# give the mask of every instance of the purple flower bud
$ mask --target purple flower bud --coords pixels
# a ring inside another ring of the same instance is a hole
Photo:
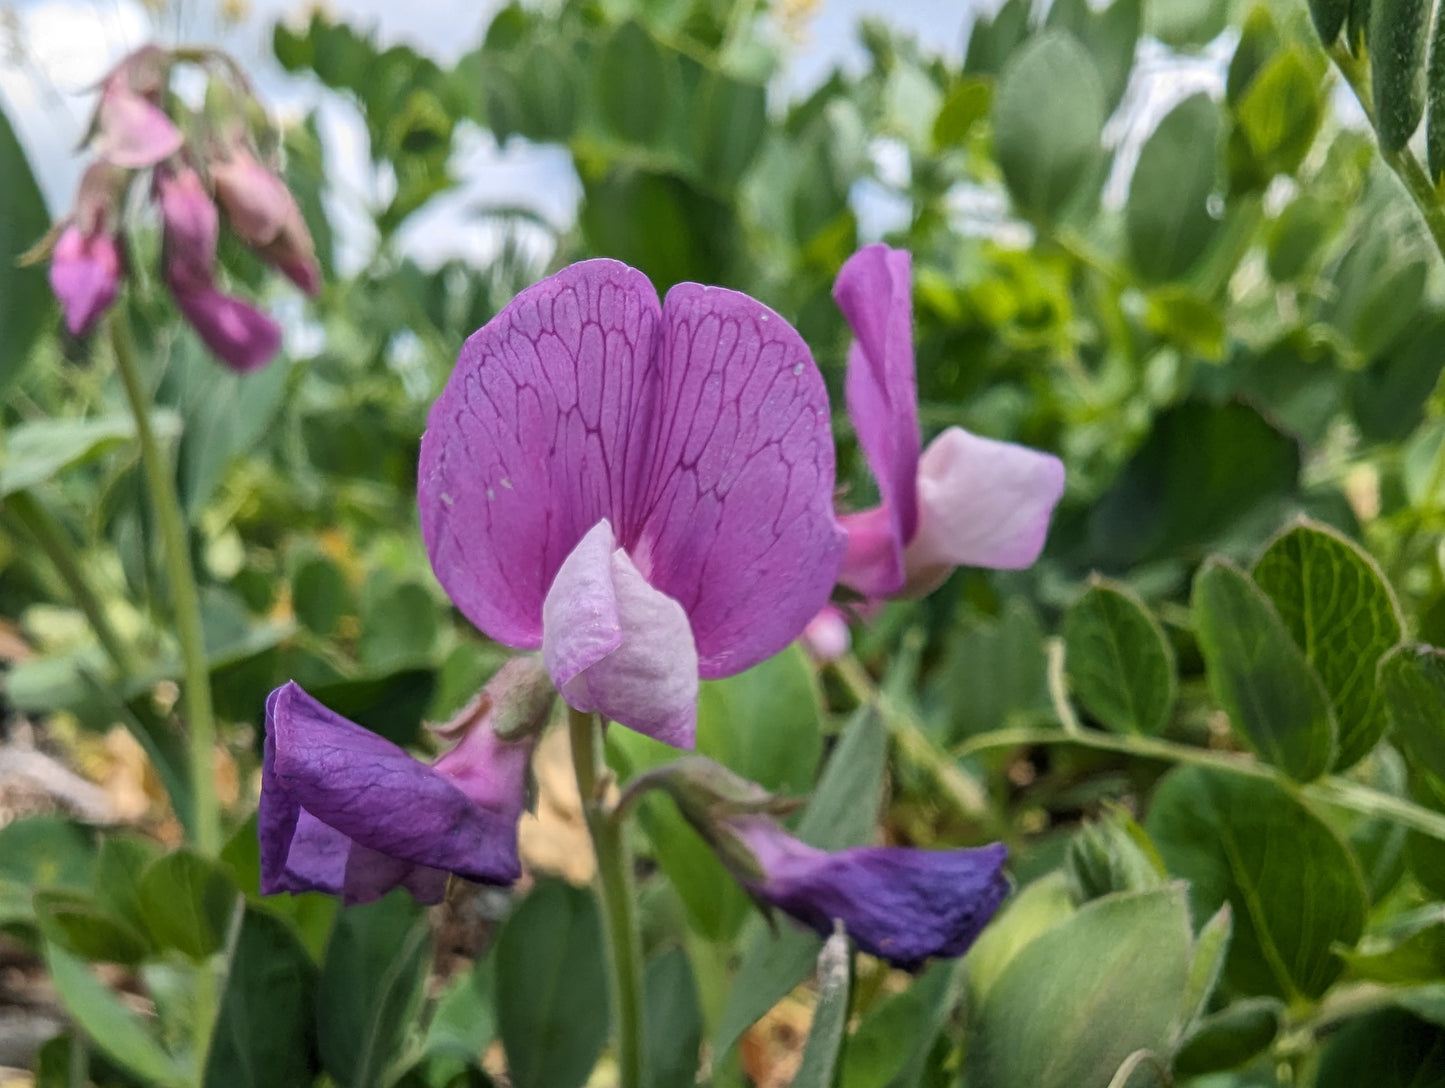
[[[930,957],[959,957],[967,951],[1007,895],[1008,883],[1001,869],[1007,853],[1002,844],[962,850],[927,850],[891,847],[863,847],[830,852],[809,847],[765,816],[745,815],[729,820],[728,831],[751,854],[761,878],[738,872],[739,881],[758,899],[788,914],[824,937],[831,933],[837,920],[862,950],[905,969],[914,970]]]
[[[504,742],[492,730],[489,714],[474,722],[456,747],[431,766],[422,764],[394,744],[328,710],[293,682],[276,689],[267,700],[262,790],[259,815],[263,894],[317,890],[342,896],[348,904],[372,901],[401,885],[426,904],[442,899],[448,872],[487,884],[509,884],[520,876],[516,828],[526,802],[527,773],[534,737]]]
[[[274,173],[262,165],[243,147],[237,146],[227,156],[210,165],[218,199],[236,235],[308,294],[315,295],[320,287],[320,275],[313,242],[298,205],[283,181]]]
[[[198,174],[189,167],[157,170],[156,186],[163,222],[163,260],[165,278],[180,310],[207,348],[226,364],[239,371],[248,373],[269,363],[280,350],[282,336],[279,324],[248,303],[218,291],[213,280],[219,225],[218,213]]]
[[[79,226],[72,224],[63,230],[52,252],[49,273],[49,282],[63,310],[67,327],[72,335],[79,336],[88,333],[117,296],[123,263],[118,237],[103,230],[91,235],[84,234]]]
[[[141,169],[155,165],[179,151],[183,143],[182,133],[159,106],[165,92],[169,54],[155,46],[147,46],[127,56],[103,81],[95,117],[92,122],[93,149],[100,158],[113,165],[129,169]]]

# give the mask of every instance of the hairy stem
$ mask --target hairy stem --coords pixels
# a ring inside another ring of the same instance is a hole
[[[190,827],[196,848],[208,857],[218,855],[221,845],[220,810],[216,792],[214,768],[215,730],[199,597],[189,554],[187,526],[182,513],[171,468],[162,455],[149,421],[150,402],[142,383],[123,306],[117,306],[109,318],[110,337],[117,369],[135,420],[143,470],[161,534],[172,601],[175,627],[182,655],[184,708],[186,718],[193,812]]]
[[[600,762],[601,730],[597,716],[569,708],[569,727],[574,769],[586,821],[594,846],[609,958],[612,1005],[617,1028],[618,1088],[643,1088],[644,1042],[642,966],[640,942],[635,914],[631,859],[625,843],[619,813],[608,809],[604,796],[606,778]]]

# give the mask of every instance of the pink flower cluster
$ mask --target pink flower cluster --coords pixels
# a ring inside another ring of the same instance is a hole
[[[247,302],[222,292],[216,285],[216,253],[223,214],[234,235],[310,295],[319,291],[320,277],[313,244],[296,201],[276,172],[263,164],[245,122],[238,117],[193,117],[173,105],[167,95],[174,54],[148,45],[126,57],[104,80],[87,142],[94,158],[84,173],[74,209],[61,225],[52,249],[49,278],[72,336],[86,335],[115,300],[126,269],[124,211],[126,195],[141,172],[149,171],[163,226],[162,273],[178,307],[211,352],[224,363],[244,373],[266,365],[280,350],[281,330],[274,320]],[[189,141],[168,109],[197,132]]]

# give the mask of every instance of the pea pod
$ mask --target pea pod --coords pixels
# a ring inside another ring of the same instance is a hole
[[[1429,26],[1430,0],[1374,0],[1368,34],[1377,133],[1381,147],[1386,153],[1402,150],[1420,122],[1425,108],[1425,57]]]
[[[1328,47],[1334,44],[1346,20],[1351,4],[1351,0],[1309,0],[1309,7],[1314,24],[1324,45]]]
[[[1426,141],[1428,170],[1432,181],[1438,184],[1445,171],[1445,4],[1436,15],[1430,50],[1427,74],[1427,104]]]

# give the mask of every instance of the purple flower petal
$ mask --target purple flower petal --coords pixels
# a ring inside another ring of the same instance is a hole
[[[927,958],[961,956],[971,945],[1006,896],[1009,885],[1001,870],[1007,852],[1002,844],[963,850],[926,850],[886,847],[863,847],[828,853],[799,842],[767,817],[743,816],[731,821],[732,831],[750,850],[764,873],[762,879],[746,881],[752,893],[823,935],[829,935],[838,919],[861,949],[905,969],[915,969]]]
[[[97,135],[93,146],[97,155],[110,164],[127,169],[142,169],[155,165],[179,151],[183,143],[182,133],[160,107],[129,88],[125,72],[119,72],[107,80],[102,89],[97,116]]]
[[[432,411],[422,445],[418,490],[424,539],[437,577],[462,612],[490,637],[516,648],[536,649],[543,642],[543,603],[563,562],[587,533],[605,518],[642,579],[681,605],[689,618],[703,677],[739,672],[786,646],[826,600],[841,560],[843,541],[831,511],[833,460],[826,394],[820,375],[796,332],[761,304],[734,292],[691,285],[677,286],[661,308],[647,278],[614,260],[576,264],[523,292],[465,345],[456,369]]]
[[[209,285],[214,270],[219,232],[219,217],[217,209],[196,171],[187,166],[176,170],[162,168],[156,171],[155,183],[164,227],[164,260],[168,278]]]
[[[919,466],[920,529],[905,551],[908,595],[920,595],[935,589],[955,566],[972,566],[996,569],[1023,569],[1034,563],[1042,550],[1052,513],[1064,490],[1064,467],[1057,457],[1014,444],[980,437],[956,427],[942,432],[923,454]]]
[[[912,333],[911,258],[907,252],[876,243],[857,252],[845,263],[836,279],[833,294],[856,338],[849,351],[845,388],[847,408],[866,459],[878,484],[891,535],[882,541],[892,546],[879,551],[867,575],[868,587],[847,582],[868,595],[889,596],[904,583],[903,547],[916,531],[919,516],[915,488],[920,446]]]
[[[49,282],[63,310],[68,330],[76,337],[88,333],[117,297],[123,264],[118,239],[103,230],[88,236],[73,224],[62,232],[52,252],[49,274]]]
[[[563,563],[544,602],[543,656],[554,682],[568,703],[580,711],[598,711],[614,721],[677,747],[693,747],[699,682],[697,655],[687,617],[678,603],[646,583],[624,550],[616,548],[610,524],[603,519],[583,539]]]
[[[525,796],[525,772],[531,741],[503,742],[480,726],[433,768],[419,763],[394,744],[330,711],[290,682],[268,697],[259,826],[263,892],[318,890],[344,895],[349,903],[375,898],[401,884],[421,897],[439,898],[446,871],[487,883],[509,883],[521,875],[516,848],[516,827]]]
[[[167,277],[177,306],[205,345],[223,363],[243,373],[254,371],[268,364],[280,350],[283,335],[280,326],[267,315],[244,301],[224,294],[208,283],[197,283],[187,275]]]

